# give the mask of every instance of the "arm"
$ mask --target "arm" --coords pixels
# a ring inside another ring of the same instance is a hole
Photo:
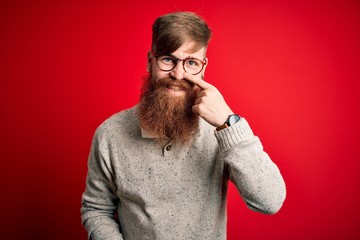
[[[228,128],[215,132],[219,145],[221,156],[225,164],[229,178],[235,185],[249,208],[261,212],[270,214],[275,213],[279,210],[283,203],[286,195],[285,183],[277,167],[263,150],[261,142],[253,133],[246,120],[242,118],[238,123]],[[215,87],[198,77],[185,73],[184,78],[191,82],[199,87],[197,98],[192,109],[197,114],[209,123],[215,127],[219,127],[224,123],[228,116],[233,113],[221,94]]]
[[[252,132],[246,120],[243,118],[237,123],[230,127],[214,133],[217,139],[219,144],[221,155],[227,168],[227,172],[230,179],[235,185],[249,208],[256,211],[268,214],[274,214],[281,208],[286,196],[286,190],[284,181],[277,166],[271,160],[267,153],[263,151],[263,147],[260,141]]]
[[[86,189],[82,196],[82,203],[81,212],[82,222],[88,232],[88,238],[94,240],[122,240],[123,238],[120,232],[120,227],[115,218],[116,207],[119,200],[116,195],[116,187],[113,180],[112,170],[109,157],[109,153],[106,153],[107,146],[104,141],[99,140],[99,135],[95,134],[89,158],[88,167],[88,173],[86,181]]]

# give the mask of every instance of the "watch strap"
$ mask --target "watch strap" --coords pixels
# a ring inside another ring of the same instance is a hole
[[[224,129],[228,127],[227,123],[224,123],[224,124],[217,127],[216,130],[219,131]]]

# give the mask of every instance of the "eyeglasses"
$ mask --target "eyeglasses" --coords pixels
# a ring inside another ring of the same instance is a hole
[[[196,75],[200,73],[203,69],[206,64],[206,58],[202,61],[196,58],[190,57],[184,59],[180,59],[173,56],[155,56],[157,65],[160,70],[168,72],[172,71],[176,67],[178,62],[181,61],[183,62],[183,67],[184,71],[193,75]]]

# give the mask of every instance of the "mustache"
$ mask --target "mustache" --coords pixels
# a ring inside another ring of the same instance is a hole
[[[177,80],[177,79],[175,80],[171,78],[167,77],[164,78],[161,78],[156,81],[152,81],[155,88],[169,88],[174,87],[181,88],[179,89],[186,91],[192,91],[195,85],[185,79]]]

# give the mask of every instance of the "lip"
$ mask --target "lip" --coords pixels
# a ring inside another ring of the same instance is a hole
[[[171,86],[167,87],[168,92],[172,93],[170,94],[179,95],[184,95],[185,93],[184,89],[178,86]]]
[[[183,89],[177,86],[171,86],[167,88],[169,89],[176,92],[181,91],[183,91]]]

